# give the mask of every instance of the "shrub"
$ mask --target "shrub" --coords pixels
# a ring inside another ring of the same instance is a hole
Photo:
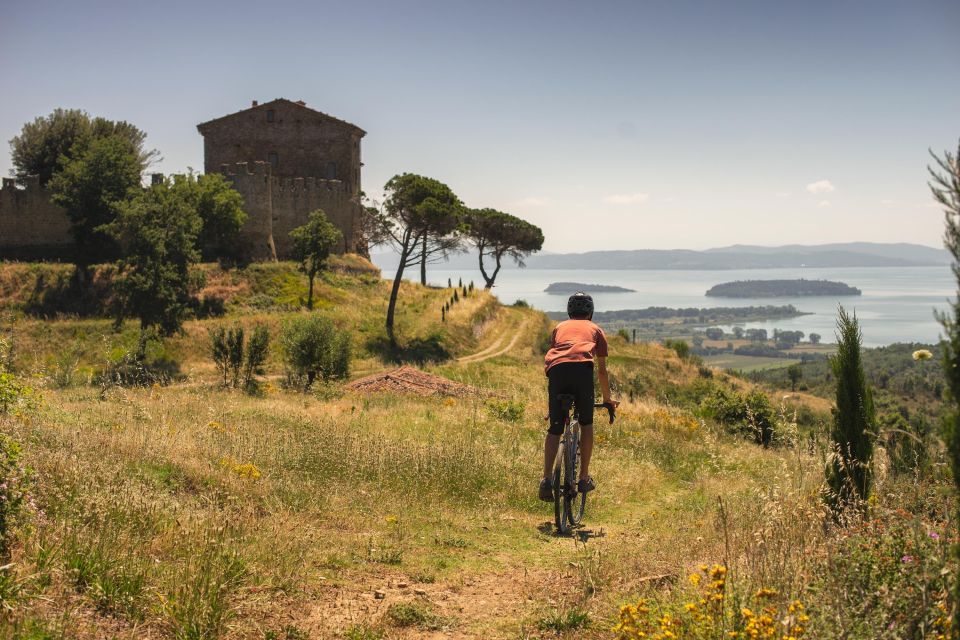
[[[521,402],[515,402],[507,400],[503,401],[494,400],[487,403],[487,407],[491,415],[495,418],[502,421],[512,423],[518,423],[522,421],[525,413],[525,405]]]
[[[269,332],[265,326],[257,325],[248,342],[243,327],[237,326],[228,330],[223,327],[217,327],[209,330],[211,356],[222,379],[222,386],[236,388],[241,387],[250,393],[258,388],[255,376],[263,374],[263,365],[266,361],[269,351]]]
[[[281,338],[285,359],[297,382],[301,382],[304,390],[309,389],[318,376],[325,381],[348,378],[352,347],[349,334],[338,329],[329,319],[317,316],[308,316],[295,319],[285,326]]]
[[[687,360],[690,356],[690,345],[682,340],[666,340],[663,345],[673,350],[681,360]]]
[[[248,391],[254,391],[257,387],[256,375],[264,374],[263,366],[266,361],[269,351],[269,331],[264,325],[257,325],[246,346],[242,380],[243,388]]]
[[[769,446],[772,439],[775,414],[768,398],[763,392],[756,390],[746,394],[735,391],[728,391],[718,387],[713,394],[705,398],[701,403],[701,409],[703,413],[735,432],[750,435],[758,445]]]
[[[224,327],[220,326],[212,328],[208,331],[210,342],[211,356],[215,364],[216,368],[222,377],[222,383],[225,388],[228,384],[229,368],[229,349],[227,345],[227,333]]]
[[[236,326],[226,331],[226,344],[227,368],[230,374],[231,384],[233,388],[237,387],[240,381],[240,375],[243,364],[243,356],[245,336],[243,327]]]

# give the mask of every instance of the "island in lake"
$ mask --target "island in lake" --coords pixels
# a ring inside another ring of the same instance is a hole
[[[544,291],[551,294],[558,294],[569,295],[578,291],[582,291],[586,293],[619,293],[634,292],[634,290],[617,286],[568,282],[559,282],[555,283],[551,283]]]
[[[715,285],[708,290],[705,295],[712,297],[741,298],[750,298],[808,296],[857,296],[862,294],[861,290],[841,282],[822,280],[793,279],[795,280],[750,280],[730,282]]]

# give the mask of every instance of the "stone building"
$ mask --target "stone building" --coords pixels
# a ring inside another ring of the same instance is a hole
[[[239,237],[240,254],[252,261],[290,258],[292,249],[288,233],[306,222],[309,212],[321,208],[344,235],[338,252],[368,253],[360,222],[360,140],[366,133],[356,126],[307,107],[303,102],[279,99],[263,104],[255,103],[248,109],[197,125],[204,140],[205,173],[222,172],[231,180],[235,189],[243,195],[248,219]],[[17,185],[13,179],[4,179],[0,193],[0,259],[69,260],[73,258],[73,244],[65,211],[50,202],[49,194],[34,178]]]
[[[291,256],[290,230],[306,222],[307,214],[316,209],[322,209],[343,234],[342,252],[356,252],[366,255],[367,249],[360,227],[360,140],[366,133],[359,127],[307,107],[303,101],[281,99],[261,104],[254,101],[250,108],[196,126],[204,139],[205,173],[222,172],[233,181],[234,187],[244,196],[249,219],[240,237],[244,253],[254,260],[284,259]]]

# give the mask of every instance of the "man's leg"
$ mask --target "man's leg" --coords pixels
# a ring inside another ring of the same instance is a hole
[[[581,425],[580,452],[581,459],[580,468],[580,475],[579,480],[585,480],[590,477],[589,472],[589,466],[591,458],[594,440],[594,433],[593,424],[588,425]]]
[[[553,469],[559,447],[561,436],[557,434],[547,433],[544,444],[544,463],[543,478],[552,481],[552,477]]]

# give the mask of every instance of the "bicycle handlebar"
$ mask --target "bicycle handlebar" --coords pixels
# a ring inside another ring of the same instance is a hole
[[[612,424],[615,418],[615,408],[613,404],[609,403],[596,403],[593,408],[606,408],[608,412],[609,416],[609,423]]]

